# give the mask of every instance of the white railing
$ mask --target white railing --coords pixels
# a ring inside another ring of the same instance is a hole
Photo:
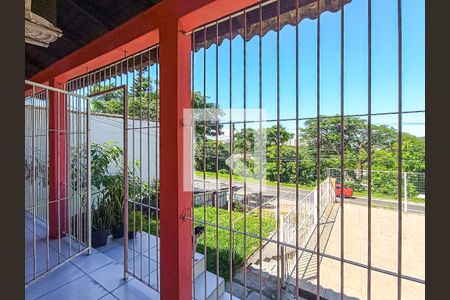
[[[298,247],[305,248],[310,240],[318,224],[317,213],[317,205],[320,201],[320,210],[319,215],[322,216],[329,204],[335,201],[335,192],[333,180],[329,178],[329,177],[320,184],[320,197],[318,197],[316,188],[298,202],[298,210],[294,208],[287,214],[281,217],[280,234],[282,242],[287,244],[296,245],[296,237],[298,240]],[[291,272],[295,267],[297,263],[295,260],[296,249],[293,247],[287,247],[281,246],[282,282],[285,282]]]

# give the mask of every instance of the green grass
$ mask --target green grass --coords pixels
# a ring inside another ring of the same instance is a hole
[[[377,199],[393,201],[398,201],[397,199],[397,195],[389,195],[377,193],[372,193],[372,199]],[[416,197],[409,197],[408,200],[409,202],[418,203],[425,203],[425,199],[420,198]],[[368,197],[368,193],[363,191],[364,192],[355,192],[354,190],[353,195],[355,197]]]
[[[244,182],[244,177],[237,175],[232,175],[233,182],[237,182],[242,183]],[[277,186],[277,181],[262,180],[262,184],[269,186]],[[298,188],[305,190],[312,190],[316,187],[314,186],[304,185],[300,184]],[[295,188],[297,184],[291,183],[280,183],[280,187],[291,187]],[[258,183],[259,185],[259,180],[254,178],[247,177],[245,181],[248,183]],[[206,179],[207,178],[216,178],[216,173],[214,172],[205,172]],[[229,180],[229,174],[219,173],[218,174],[218,178],[220,179],[224,179]],[[199,177],[203,177],[203,171],[195,171],[195,175]]]
[[[128,225],[129,231],[133,231],[134,225],[136,229],[136,231],[141,231],[141,217],[142,216],[142,231],[149,232],[148,228],[150,222],[150,234],[157,236],[156,235],[156,220],[153,216],[149,222],[148,218],[144,213],[141,215],[141,213],[137,209],[136,213],[130,212],[129,213]]]
[[[227,280],[229,279],[230,255],[231,248],[230,241],[230,231],[218,228],[218,235],[216,235],[216,227],[206,225],[206,233],[201,236],[197,245],[196,252],[204,254],[204,242],[206,236],[206,248],[207,270],[216,274],[216,254],[219,253],[219,270],[220,276]],[[235,232],[233,240],[234,259],[233,264],[234,269],[240,266],[244,261],[244,236]],[[262,237],[268,237],[276,228],[276,220],[270,214],[263,211],[262,220]],[[246,226],[247,232],[259,236],[259,211],[248,213],[246,217]],[[232,212],[232,221],[237,220],[233,224],[235,230],[244,232],[244,214],[240,212]],[[226,210],[222,209],[218,209],[218,225],[229,229],[230,213]],[[246,251],[245,256],[249,257],[259,246],[259,238],[247,237],[246,242]],[[212,207],[206,207],[206,222],[212,224],[216,224],[216,208]],[[194,210],[194,218],[203,222],[204,218],[204,207],[196,207]],[[145,213],[142,217],[142,231],[149,232],[149,221]],[[141,214],[137,210],[135,215],[136,225],[136,231],[141,230]],[[156,219],[150,218],[150,234],[156,235]],[[134,215],[131,211],[129,214],[129,228],[133,230]],[[216,236],[218,240],[218,249],[216,246]],[[196,226],[201,226],[201,223],[196,222]]]
[[[216,233],[216,227],[206,225],[206,234],[203,234],[198,242],[196,252],[204,254],[205,237],[206,239],[206,248],[207,270],[213,273],[217,273],[216,266],[216,259],[218,253],[219,263],[219,275],[229,281],[231,241],[229,230],[219,228]],[[246,248],[244,248],[244,235],[235,232],[233,239],[233,252],[234,256],[233,265],[233,269],[237,269],[244,261],[245,256],[248,258],[259,246],[259,239],[247,236],[246,241]],[[255,234],[259,236],[259,212],[247,214],[246,219],[246,225],[247,233]],[[262,221],[262,237],[268,237],[270,233],[274,231],[276,227],[276,220],[263,212]],[[218,225],[229,228],[229,223],[230,213],[226,210],[222,209],[218,209]],[[237,220],[234,224],[234,229],[243,232],[244,230],[244,222],[243,213],[237,212],[232,212],[232,219]],[[212,224],[216,224],[216,208],[212,207],[206,207],[206,221]],[[204,207],[199,207],[194,209],[194,215],[197,220],[204,220]],[[218,249],[216,243],[216,237],[218,242]]]

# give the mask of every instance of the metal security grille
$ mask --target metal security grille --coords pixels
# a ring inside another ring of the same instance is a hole
[[[364,22],[354,26],[365,26],[368,38],[358,42],[367,46],[367,95],[362,113],[347,113],[345,76],[347,59],[345,49],[347,26],[345,9],[351,1],[318,1],[278,0],[266,1],[192,31],[192,115],[195,125],[192,135],[194,141],[194,192],[191,215],[186,218],[193,220],[193,294],[195,299],[221,298],[225,290],[230,294],[245,299],[253,293],[279,299],[289,294],[297,298],[304,296],[347,299],[352,288],[361,290],[357,297],[371,299],[384,294],[387,283],[395,293],[385,297],[402,299],[405,289],[416,288],[421,292],[425,284],[424,273],[413,273],[409,256],[404,259],[404,236],[410,236],[410,231],[404,231],[403,218],[423,218],[405,214],[410,189],[405,182],[420,181],[405,171],[403,117],[423,116],[424,109],[403,109],[411,106],[402,95],[402,0],[395,1],[397,42],[390,47],[396,49],[397,87],[396,106],[393,110],[373,111],[372,86],[372,0],[365,1]],[[339,43],[335,49],[339,62],[337,109],[333,114],[322,103],[327,87],[323,85],[322,44],[327,42],[322,35],[321,17],[331,12],[338,15]],[[380,137],[387,143],[394,159],[387,178],[372,167],[379,156]],[[355,159],[347,150],[358,142],[359,151],[366,156],[361,177],[349,177],[348,167]],[[388,229],[394,235],[393,248],[380,240],[379,229],[389,218],[395,225]],[[307,57],[316,64],[305,72],[301,58],[303,43],[314,44],[314,52]],[[301,41],[300,23],[308,18],[315,37]],[[358,236],[356,243],[364,257],[354,258],[345,244],[353,236]],[[363,197],[355,207],[356,198],[347,199],[344,190],[356,181],[360,183],[361,191],[354,185],[351,191]],[[377,197],[386,195],[390,210],[380,210]],[[350,218],[359,219],[362,215],[364,228],[355,228]],[[315,86],[312,94],[302,98],[302,88]],[[227,191],[227,203],[217,201],[218,194]],[[315,107],[314,115],[305,116],[306,107]],[[289,74],[283,73],[282,68],[287,69],[286,64],[295,66]],[[384,129],[390,132],[390,141],[384,140]],[[381,262],[380,250],[390,263]],[[283,54],[293,58],[288,62],[282,58]],[[293,92],[290,101],[287,96],[289,87]],[[352,129],[363,128],[354,135]],[[395,128],[389,127],[388,118]]]
[[[125,56],[122,60],[69,81],[66,85],[67,90],[91,97],[92,123],[92,147],[101,151],[118,151],[117,163],[111,160],[107,171],[98,177],[119,178],[118,185],[102,184],[93,187],[93,202],[105,200],[111,208],[117,199],[124,208],[116,213],[123,224],[123,235],[112,238],[117,242],[122,244],[123,260],[114,255],[124,266],[124,277],[131,275],[159,292],[160,285],[159,226],[160,222],[159,150],[159,47],[155,46],[131,56]],[[111,224],[112,229],[118,224]]]
[[[89,121],[88,98],[51,87],[28,81],[24,83],[29,89],[25,94],[25,255],[25,281],[27,285],[33,282],[40,277],[90,248],[90,231],[89,150]]]

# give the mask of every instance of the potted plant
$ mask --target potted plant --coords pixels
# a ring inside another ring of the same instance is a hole
[[[110,200],[112,207],[112,211],[111,230],[113,238],[115,239],[123,237],[124,233],[123,222],[123,208],[124,204],[123,189],[123,176],[119,175],[115,175],[110,177],[110,179],[106,188],[107,192],[106,192]]]
[[[92,225],[91,244],[93,248],[98,247],[106,245],[107,243],[110,228],[112,213],[112,208],[108,200],[108,198],[103,195],[98,197],[97,197],[96,201],[93,201],[91,209],[92,217]]]
[[[101,145],[93,143],[91,146],[91,171],[92,185],[95,190],[102,195],[103,199],[108,202],[110,210],[110,227],[114,239],[123,237],[123,223],[122,219],[123,213],[123,177],[122,173],[123,155],[123,150],[117,145],[111,142],[107,142]]]

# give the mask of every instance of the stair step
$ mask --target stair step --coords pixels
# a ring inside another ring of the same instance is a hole
[[[219,298],[224,294],[225,290],[225,282],[223,278],[219,277],[219,284],[217,287],[216,275],[206,270],[202,275],[197,277],[194,282],[195,290],[195,299],[194,296],[194,288],[193,291],[193,298],[196,300],[201,300],[199,299],[205,300],[216,299],[218,294]],[[206,299],[205,296],[205,273],[206,275]]]
[[[206,271],[206,261],[203,254],[202,254],[195,252],[195,263],[194,274],[194,278],[196,278]]]
[[[240,298],[238,298],[235,296],[230,295],[228,292],[224,292],[224,294],[218,299],[223,300],[240,300]]]

